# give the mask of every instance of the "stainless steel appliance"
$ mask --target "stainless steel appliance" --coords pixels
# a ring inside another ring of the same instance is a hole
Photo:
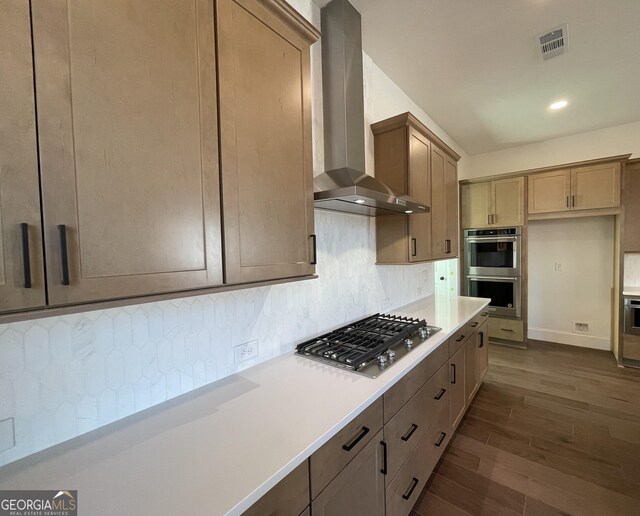
[[[488,298],[492,299],[488,307],[490,314],[504,317],[521,318],[521,277],[490,276],[465,276],[464,291],[467,296]]]
[[[504,228],[500,229],[469,229],[464,231],[464,257],[465,275],[486,276],[500,276],[517,277],[521,276],[521,228]]]
[[[630,360],[634,362],[626,364],[637,366],[640,362],[640,298],[629,298],[625,297],[624,302],[624,332],[622,338],[622,358],[625,363]]]
[[[401,358],[442,329],[427,324],[425,320],[397,316],[386,314],[376,314],[300,344],[296,348],[296,354],[367,376],[374,379],[394,364]]]

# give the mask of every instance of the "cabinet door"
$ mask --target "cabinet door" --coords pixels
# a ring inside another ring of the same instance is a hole
[[[268,492],[246,511],[243,514],[243,516],[298,516],[304,512],[309,503],[310,498],[309,491],[309,465],[308,460],[306,460],[295,469]]]
[[[561,170],[545,173],[532,175],[528,177],[528,214],[570,211],[571,191],[571,172],[568,170]]]
[[[22,0],[0,0],[0,68],[2,72],[0,85],[0,312],[44,306],[45,300],[37,155],[29,3]]]
[[[520,226],[524,224],[524,177],[514,178],[491,182],[492,196],[492,225],[499,226]]]
[[[50,304],[63,304],[202,287],[221,284],[221,247],[217,153],[216,96],[213,13],[212,1],[178,2],[170,0],[125,0],[119,1],[43,0],[33,3],[35,60],[48,290]]]
[[[462,226],[464,229],[471,228],[482,228],[490,226],[489,220],[489,216],[491,212],[491,182],[484,182],[482,183],[466,184],[461,187],[461,208]]]
[[[461,346],[450,360],[450,402],[451,412],[450,417],[452,430],[456,428],[463,416],[465,412],[467,396],[465,394],[465,376],[466,372],[465,355],[466,346]]]
[[[351,516],[383,516],[385,512],[385,492],[383,468],[383,451],[381,443],[383,434],[382,429],[335,478],[320,494],[312,503],[312,515],[317,516],[342,516],[347,514]]]
[[[623,196],[624,214],[624,239],[623,244],[624,252],[640,253],[640,226],[638,222],[640,219],[640,162],[636,162],[631,165],[626,164],[623,176],[624,178]]]
[[[476,354],[477,362],[477,381],[480,385],[488,368],[488,325],[486,322],[477,332],[478,337],[477,340]]]
[[[217,6],[222,187],[224,211],[225,277],[227,283],[239,283],[313,274],[313,208],[310,69],[309,41],[273,11],[276,2],[252,0],[218,0]]]
[[[465,395],[467,407],[473,399],[479,383],[477,360],[477,354],[476,350],[478,345],[479,340],[478,333],[474,333],[465,343],[464,347],[465,351]]]
[[[447,256],[448,247],[446,243],[448,226],[447,221],[448,214],[447,209],[447,186],[445,176],[446,173],[445,169],[446,159],[445,154],[434,145],[431,145],[431,209],[432,229],[431,233],[432,259],[441,259]]]
[[[430,142],[416,131],[410,128],[409,135],[409,195],[415,199],[431,204],[432,200],[431,193],[430,154]],[[422,214],[409,216],[409,229],[410,237],[409,262],[428,261],[431,257],[431,213]]]
[[[445,258],[453,258],[458,256],[458,229],[459,225],[458,212],[458,201],[459,197],[458,188],[457,163],[448,157],[445,164],[445,185],[446,207],[445,234]]]
[[[592,209],[616,207],[620,206],[620,163],[603,165],[584,167],[571,170],[571,182],[572,204],[572,209]]]

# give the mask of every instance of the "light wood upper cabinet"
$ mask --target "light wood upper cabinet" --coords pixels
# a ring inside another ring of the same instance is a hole
[[[632,163],[626,164],[623,175],[624,179],[623,195],[624,217],[624,235],[623,248],[624,252],[640,253],[640,224],[637,223],[640,219],[640,161],[635,161]]]
[[[517,177],[508,179],[468,184],[463,185],[461,189],[462,215],[462,228],[503,227],[524,225],[524,200],[525,194],[524,177]]]
[[[319,35],[297,15],[285,10],[284,2],[249,0],[219,0],[217,4],[221,157],[226,283],[239,283],[314,274],[313,206],[310,68],[310,45]]]
[[[571,209],[571,174],[570,170],[559,170],[545,173],[532,175],[528,177],[528,210],[529,214],[568,211]]]
[[[3,74],[0,83],[0,311],[17,310],[45,306],[45,297],[38,174],[36,133],[29,3],[22,0],[0,0],[0,68]]]
[[[606,164],[581,167],[568,170],[560,170],[530,175],[528,179],[529,191],[528,205],[530,214],[550,213],[592,209],[613,208],[620,206],[620,190],[621,175],[619,162]]]
[[[213,10],[212,1],[178,2],[169,0],[83,1],[44,0],[32,3],[36,80],[49,304],[65,304],[218,285],[222,281]]]
[[[429,204],[431,213],[408,215],[385,215],[376,218],[377,263],[411,263],[457,257],[458,204],[457,161],[460,157],[440,140],[410,113],[405,113],[371,125],[375,140],[374,144],[376,177],[397,191]]]

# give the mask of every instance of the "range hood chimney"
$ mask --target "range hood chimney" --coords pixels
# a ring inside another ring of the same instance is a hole
[[[429,209],[427,203],[415,200],[404,194],[397,192],[374,177],[365,173],[363,74],[361,20],[359,12],[346,0],[333,0],[321,10],[324,128],[325,167],[327,171],[316,178],[314,182],[315,207],[372,216],[405,213],[428,213]]]

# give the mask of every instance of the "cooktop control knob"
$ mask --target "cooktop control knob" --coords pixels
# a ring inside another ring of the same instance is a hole
[[[410,338],[406,338],[404,342],[405,346],[405,347],[407,350],[411,350],[413,347],[413,340]]]
[[[419,334],[421,339],[423,340],[427,339],[427,338],[429,334],[428,329],[425,327],[421,327],[419,330]]]
[[[390,349],[386,351],[386,353],[390,361],[392,361],[395,359],[396,355],[395,351]]]
[[[384,367],[385,366],[387,361],[387,356],[384,354],[382,354],[378,356],[377,360],[380,367]]]

